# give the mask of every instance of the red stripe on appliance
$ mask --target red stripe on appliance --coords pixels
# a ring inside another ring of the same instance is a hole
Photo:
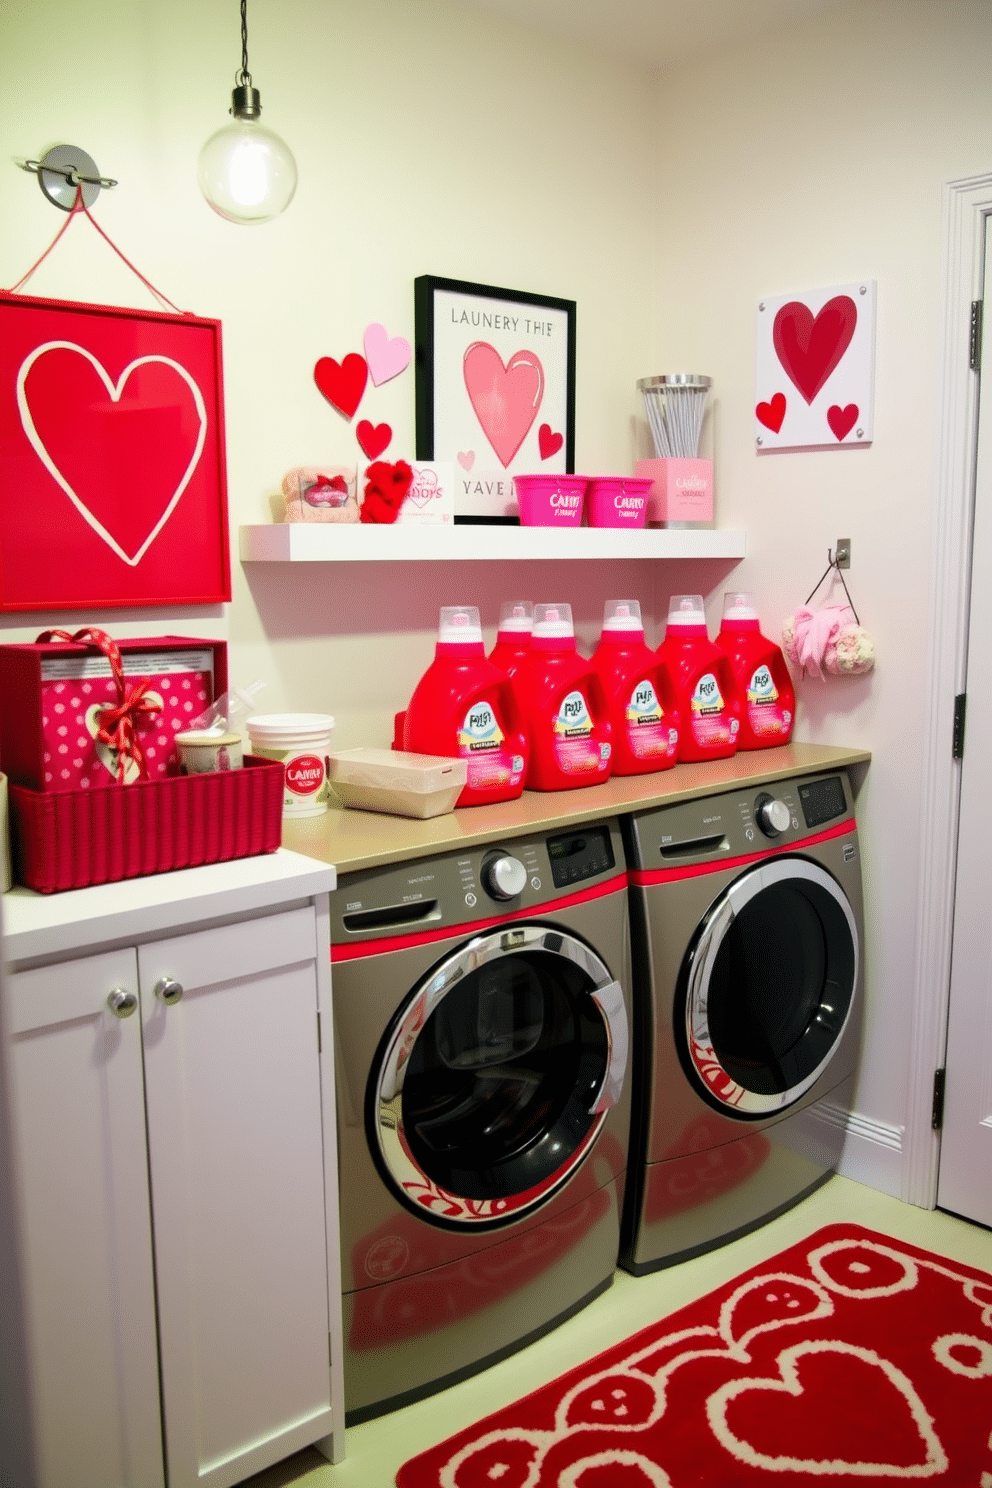
[[[800,840],[774,846],[768,845],[758,852],[742,856],[697,864],[661,869],[630,869],[628,881],[637,886],[651,886],[699,876],[718,871],[748,866],[776,854],[795,852],[829,840],[853,833],[856,829],[856,823],[853,818],[820,832],[810,835]]]
[[[485,919],[401,935],[382,937],[348,945],[331,944],[331,963],[341,962],[371,955],[401,950],[454,937],[471,936],[515,920],[540,920],[546,916],[626,888],[628,874],[622,873],[603,883],[538,906],[520,909]]]

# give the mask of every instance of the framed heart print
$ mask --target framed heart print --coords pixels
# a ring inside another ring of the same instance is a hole
[[[519,517],[512,476],[525,473],[571,473],[574,469],[575,340],[576,305],[574,301],[424,275],[415,280],[416,404],[417,460],[451,462],[455,476],[455,522],[516,522]]]
[[[227,511],[220,322],[190,316],[0,294],[0,611],[57,610],[222,602],[231,598]]]
[[[873,436],[875,281],[866,280],[794,295],[765,297],[758,304],[755,424],[755,448],[759,454],[777,450],[826,449],[869,445]]]

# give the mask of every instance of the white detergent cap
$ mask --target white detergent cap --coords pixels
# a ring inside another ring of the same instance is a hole
[[[482,637],[479,610],[473,606],[441,607],[440,613],[439,640],[446,643],[465,643],[482,642]]]
[[[752,597],[748,592],[726,592],[724,596],[723,615],[723,620],[754,620],[758,618]]]
[[[668,625],[688,625],[697,626],[706,624],[702,595],[675,595],[670,597],[668,615]]]
[[[639,602],[635,600],[606,601],[604,608],[603,631],[630,631],[644,633]]]
[[[530,601],[507,601],[502,604],[501,608],[498,628],[500,632],[516,632],[530,634],[533,625],[534,607]]]
[[[565,602],[555,604],[536,604],[534,612],[533,637],[556,638],[566,638],[574,635],[571,607]]]

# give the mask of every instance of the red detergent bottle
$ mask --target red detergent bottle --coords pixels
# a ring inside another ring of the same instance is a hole
[[[795,718],[795,692],[781,648],[761,633],[758,616],[750,593],[729,591],[725,595],[721,626],[716,642],[728,655],[743,702],[737,748],[748,750],[777,746],[789,742]]]
[[[657,654],[667,667],[675,688],[682,723],[678,761],[695,762],[730,756],[736,752],[742,707],[739,691],[728,656],[708,638],[702,597],[698,595],[677,595],[670,598],[666,634]]]
[[[597,784],[606,780],[611,773],[612,736],[607,695],[595,667],[577,654],[569,604],[537,604],[535,608],[530,651],[521,660],[512,681],[521,705],[532,750],[525,783],[528,789],[554,791]]]
[[[601,639],[592,659],[607,694],[613,734],[612,771],[616,776],[656,772],[675,766],[681,727],[674,687],[666,667],[645,643],[639,603],[635,600],[606,601]]]
[[[522,793],[529,751],[521,714],[509,677],[486,658],[477,607],[442,607],[435,658],[417,686],[402,721],[402,744],[404,751],[463,758],[467,761],[467,782],[455,806],[483,805],[518,798]]]
[[[509,601],[502,603],[496,642],[488,657],[491,662],[512,676],[521,660],[530,650],[533,621],[533,604],[528,601]]]

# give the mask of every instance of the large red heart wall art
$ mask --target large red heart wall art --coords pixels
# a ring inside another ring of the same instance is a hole
[[[220,334],[219,322],[183,316],[0,294],[0,611],[220,602],[230,598]]]
[[[758,307],[755,418],[755,442],[758,453],[772,450],[847,447],[872,442],[874,359],[875,282],[866,280],[795,295],[763,298]]]

